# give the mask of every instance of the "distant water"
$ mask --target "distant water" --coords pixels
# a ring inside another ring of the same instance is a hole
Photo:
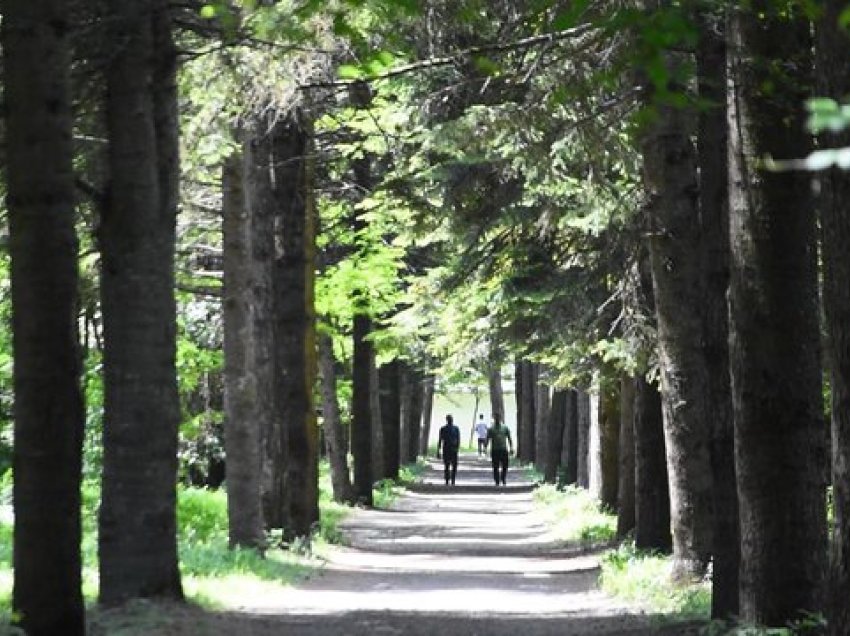
[[[475,405],[475,396],[470,393],[462,393],[458,392],[441,395],[435,395],[432,415],[430,435],[431,444],[436,446],[439,428],[445,423],[445,415],[453,414],[454,422],[461,430],[462,449],[466,448],[469,442],[470,434],[473,424],[473,416],[477,420],[478,416],[474,415]],[[506,423],[511,430],[516,449],[516,411],[515,394],[504,392],[505,417]],[[478,413],[483,413],[486,421],[490,423],[491,418],[490,397],[488,393],[481,393],[479,398]]]

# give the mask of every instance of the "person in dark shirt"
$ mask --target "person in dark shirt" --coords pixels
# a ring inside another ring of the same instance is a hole
[[[439,434],[437,450],[437,457],[440,458],[442,448],[442,455],[444,466],[444,474],[446,486],[450,483],[454,485],[457,471],[458,451],[460,444],[460,433],[459,429],[453,422],[453,416],[449,414],[446,417],[446,424],[440,429]]]
[[[496,486],[500,484],[506,485],[506,478],[509,460],[509,454],[513,454],[513,445],[510,430],[500,422],[500,415],[493,413],[493,426],[488,430],[487,437],[487,446],[492,443],[491,450],[491,458],[493,471],[493,475]]]

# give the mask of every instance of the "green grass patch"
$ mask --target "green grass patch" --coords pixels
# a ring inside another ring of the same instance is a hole
[[[710,614],[711,595],[709,583],[683,584],[674,583],[670,576],[672,562],[670,557],[653,552],[642,551],[635,549],[634,544],[630,541],[607,553],[601,561],[602,572],[600,579],[602,588],[608,593],[642,605],[660,613],[675,614],[688,618],[707,619]]]
[[[420,457],[416,463],[409,464],[401,466],[399,472],[399,476],[397,480],[385,479],[377,483],[373,491],[373,504],[375,508],[382,509],[388,509],[393,503],[402,493],[406,485],[416,482],[427,467],[427,459]]]
[[[559,540],[566,542],[575,542],[590,545],[612,541],[616,534],[616,517],[602,510],[598,502],[586,490],[571,486],[561,490],[550,484],[542,484],[535,491],[535,500],[545,520],[551,527],[553,535]]]

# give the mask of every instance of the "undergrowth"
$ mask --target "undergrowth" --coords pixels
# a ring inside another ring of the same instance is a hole
[[[314,546],[338,543],[343,539],[339,524],[351,511],[351,507],[333,501],[327,462],[322,462],[320,469],[320,519],[312,538],[289,545],[288,551],[276,546],[280,544],[270,534],[269,547],[262,555],[251,549],[229,549],[228,541],[227,499],[225,491],[179,487],[177,517],[180,566],[185,594],[189,600],[209,608],[221,608],[280,593],[281,589],[304,579],[319,563],[311,557]],[[97,518],[100,499],[100,483],[88,479],[81,488],[83,537],[81,545],[83,565],[83,594],[88,604],[96,602],[98,585],[97,556]],[[11,480],[8,472],[0,484],[0,630],[9,624],[11,619],[13,513],[11,503]],[[399,494],[403,485],[415,481],[426,465],[421,461],[401,468],[399,482],[388,481],[379,483],[374,495],[376,507],[389,506]]]
[[[710,612],[710,586],[708,582],[701,582],[694,584],[677,584],[672,581],[670,575],[672,563],[670,557],[653,552],[637,550],[632,542],[627,542],[605,554],[601,562],[602,571],[600,580],[603,590],[611,594],[647,607],[656,612],[667,614],[675,614],[688,618],[707,619]]]
[[[614,539],[616,532],[616,517],[603,511],[598,502],[586,490],[571,486],[562,489],[550,484],[542,484],[535,491],[535,499],[544,518],[556,539],[565,542],[577,542],[589,545],[606,543]]]

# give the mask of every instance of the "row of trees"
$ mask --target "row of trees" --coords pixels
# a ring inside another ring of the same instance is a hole
[[[318,518],[317,463],[323,449],[330,460],[335,498],[371,504],[372,486],[426,450],[434,387],[455,383],[489,386],[492,413],[501,413],[502,368],[515,364],[519,455],[553,480],[590,487],[617,512],[622,535],[633,529],[637,546],[673,551],[675,578],[701,577],[712,563],[713,615],[778,626],[807,612],[826,612],[834,634],[848,630],[846,387],[847,284],[843,172],[819,174],[816,197],[809,172],[767,171],[765,159],[797,161],[813,146],[801,114],[806,97],[844,95],[842,3],[617,2],[352,3],[324,9],[313,3],[167,3],[162,0],[69,3],[9,1],[2,6],[8,197],[15,362],[15,605],[29,633],[84,633],[79,576],[79,487],[84,419],[78,327],[102,349],[104,389],[100,531],[101,602],[116,603],[139,596],[181,598],[174,513],[181,408],[174,341],[187,322],[211,323],[223,350],[224,409],[231,543],[263,550],[267,529],[280,527],[286,540],[309,534]],[[829,480],[821,382],[816,209],[820,212],[820,240],[831,396],[833,475]],[[92,244],[99,274],[96,302],[81,302],[78,243]],[[205,316],[176,312],[175,288],[194,293]],[[833,486],[834,533],[828,544],[826,493]],[[818,144],[844,143],[822,134]]]

